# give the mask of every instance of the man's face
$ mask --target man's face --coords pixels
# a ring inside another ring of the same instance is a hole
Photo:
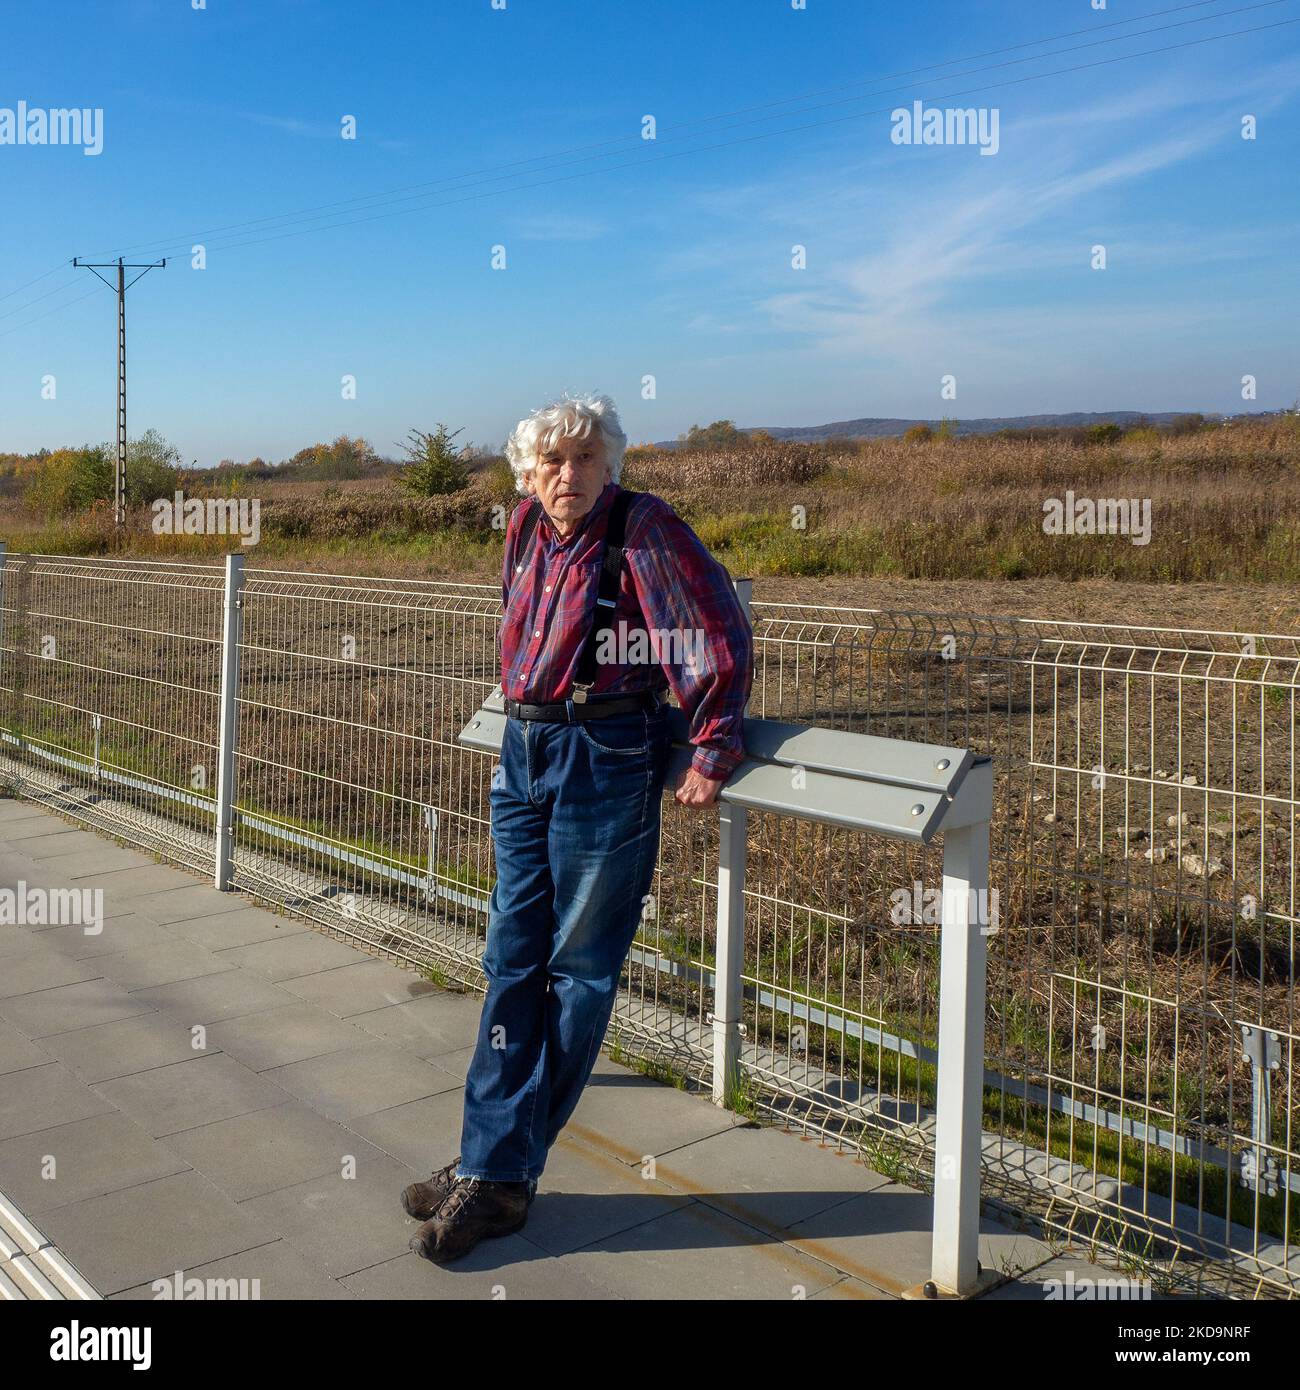
[[[525,478],[526,489],[538,496],[552,524],[562,537],[571,534],[592,508],[608,480],[605,441],[598,429],[593,426],[587,438],[561,438],[549,452],[539,454],[535,468]]]

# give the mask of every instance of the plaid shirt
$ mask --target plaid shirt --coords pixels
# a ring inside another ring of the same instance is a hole
[[[725,779],[743,758],[742,721],[753,678],[753,634],[726,570],[666,501],[652,494],[640,494],[629,509],[619,594],[612,620],[613,646],[599,663],[590,693],[608,694],[671,689],[688,718],[694,770],[711,779]],[[539,515],[525,570],[514,573],[516,541],[525,506],[515,507],[507,528],[503,566],[504,615],[499,636],[504,696],[530,703],[551,703],[568,698],[594,613],[608,509],[620,487],[610,482],[569,540],[559,540],[544,511]]]

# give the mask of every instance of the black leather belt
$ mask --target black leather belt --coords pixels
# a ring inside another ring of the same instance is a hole
[[[505,699],[506,712],[509,718],[548,722],[581,722],[639,711],[654,712],[661,707],[659,696],[652,690],[629,696],[589,698],[583,703],[572,703],[565,701],[536,704],[530,704],[511,699]]]

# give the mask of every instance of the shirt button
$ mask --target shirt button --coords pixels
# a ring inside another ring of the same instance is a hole
[[[534,638],[539,638],[541,635],[540,631],[536,631],[533,633]]]
[[[552,587],[549,583],[545,587],[545,592],[550,592]]]

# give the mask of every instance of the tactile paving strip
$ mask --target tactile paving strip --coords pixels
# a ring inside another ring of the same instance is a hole
[[[71,1264],[7,1198],[0,1194],[0,1300],[98,1300],[102,1297]]]

